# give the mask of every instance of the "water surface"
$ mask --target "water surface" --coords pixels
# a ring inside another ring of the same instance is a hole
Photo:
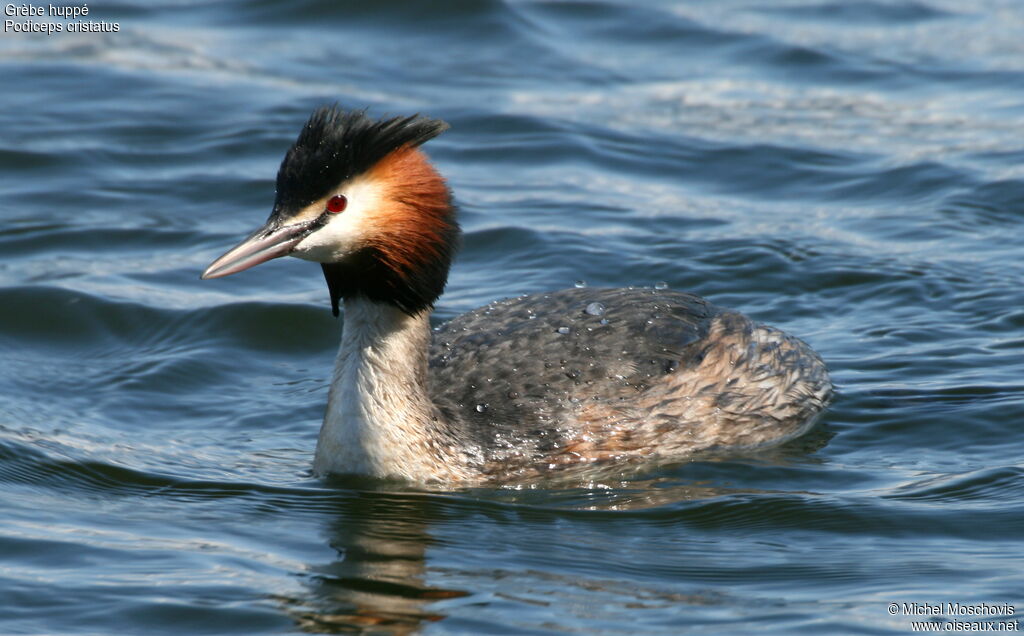
[[[118,33],[3,34],[0,46],[0,487],[0,632],[49,634],[358,632],[377,633],[909,633],[912,617],[887,612],[888,603],[1005,603],[1024,608],[1024,257],[1024,6],[1014,0],[624,2],[359,2],[240,0],[221,2],[90,2],[88,19],[119,23]],[[435,318],[439,322],[500,297],[563,288],[580,279],[594,286],[655,285],[693,291],[806,339],[829,362],[839,395],[818,430],[778,450],[666,465],[577,487],[440,491],[362,480],[317,481],[309,470],[339,332],[318,267],[281,260],[223,281],[198,281],[200,270],[266,218],[279,160],[314,106],[336,102],[380,114],[421,112],[450,121],[453,129],[427,146],[457,195],[466,240]]]

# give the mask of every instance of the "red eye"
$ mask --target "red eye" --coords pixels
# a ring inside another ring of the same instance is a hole
[[[335,214],[343,212],[347,206],[347,198],[343,195],[335,195],[329,199],[326,205],[326,208],[328,212]]]

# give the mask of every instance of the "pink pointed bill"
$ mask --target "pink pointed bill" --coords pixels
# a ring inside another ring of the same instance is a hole
[[[245,270],[272,259],[289,254],[295,246],[308,235],[311,223],[301,223],[275,228],[269,225],[264,227],[211,263],[201,276],[201,280],[223,277]]]

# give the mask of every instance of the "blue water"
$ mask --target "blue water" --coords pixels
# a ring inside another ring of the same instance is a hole
[[[1024,4],[1017,0],[616,2],[401,2],[123,0],[89,3],[88,20],[118,23],[117,33],[1,34],[0,63],[0,634],[429,633],[582,634],[911,633],[911,603],[1013,604],[985,621],[1022,619],[1024,599]],[[314,105],[335,102],[381,114],[424,113],[450,121],[453,129],[426,146],[458,197],[466,241],[436,314],[438,322],[498,298],[586,283],[603,286],[670,284],[801,336],[828,360],[839,394],[817,430],[781,449],[663,466],[578,488],[437,490],[351,479],[319,481],[309,471],[339,332],[318,267],[288,258],[218,282],[197,279],[205,265],[266,219],[277,165]]]

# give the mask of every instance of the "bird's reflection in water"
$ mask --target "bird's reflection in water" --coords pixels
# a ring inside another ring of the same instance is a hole
[[[429,585],[426,551],[435,541],[434,534],[453,524],[461,525],[482,509],[528,510],[532,519],[560,520],[567,513],[657,514],[657,523],[696,514],[703,519],[707,510],[683,507],[692,502],[713,502],[723,497],[742,494],[772,494],[778,491],[752,484],[723,485],[720,475],[749,472],[759,466],[770,474],[777,469],[797,469],[812,460],[807,453],[824,445],[832,435],[825,430],[751,458],[713,458],[625,475],[619,465],[585,472],[575,481],[563,473],[560,482],[549,481],[512,488],[471,488],[427,492],[365,478],[332,478],[328,486],[338,489],[322,512],[329,521],[324,533],[338,557],[331,562],[310,564],[305,573],[306,592],[299,598],[275,598],[303,631],[317,633],[411,634],[423,626],[447,618],[441,601],[469,596],[472,592]],[[606,602],[651,599],[661,602],[703,604],[717,602],[702,595],[665,595],[653,590],[621,590],[621,582],[564,577],[558,573],[530,572],[539,581],[562,581],[568,599],[572,590],[608,591]],[[444,567],[434,564],[435,579],[456,572],[463,581],[493,576],[493,571]],[[549,599],[525,598],[533,594],[515,594],[500,584],[495,596],[527,603],[549,603]]]
[[[326,531],[330,545],[337,551],[338,558],[333,562],[311,565],[306,583],[309,589],[302,599],[278,599],[285,603],[287,611],[304,631],[319,633],[407,634],[416,632],[422,624],[442,620],[446,616],[429,608],[439,600],[468,596],[469,592],[429,586],[426,580],[425,551],[432,541],[429,529],[431,510],[435,506],[425,494],[385,492],[373,487],[353,492],[354,496],[339,507]]]

